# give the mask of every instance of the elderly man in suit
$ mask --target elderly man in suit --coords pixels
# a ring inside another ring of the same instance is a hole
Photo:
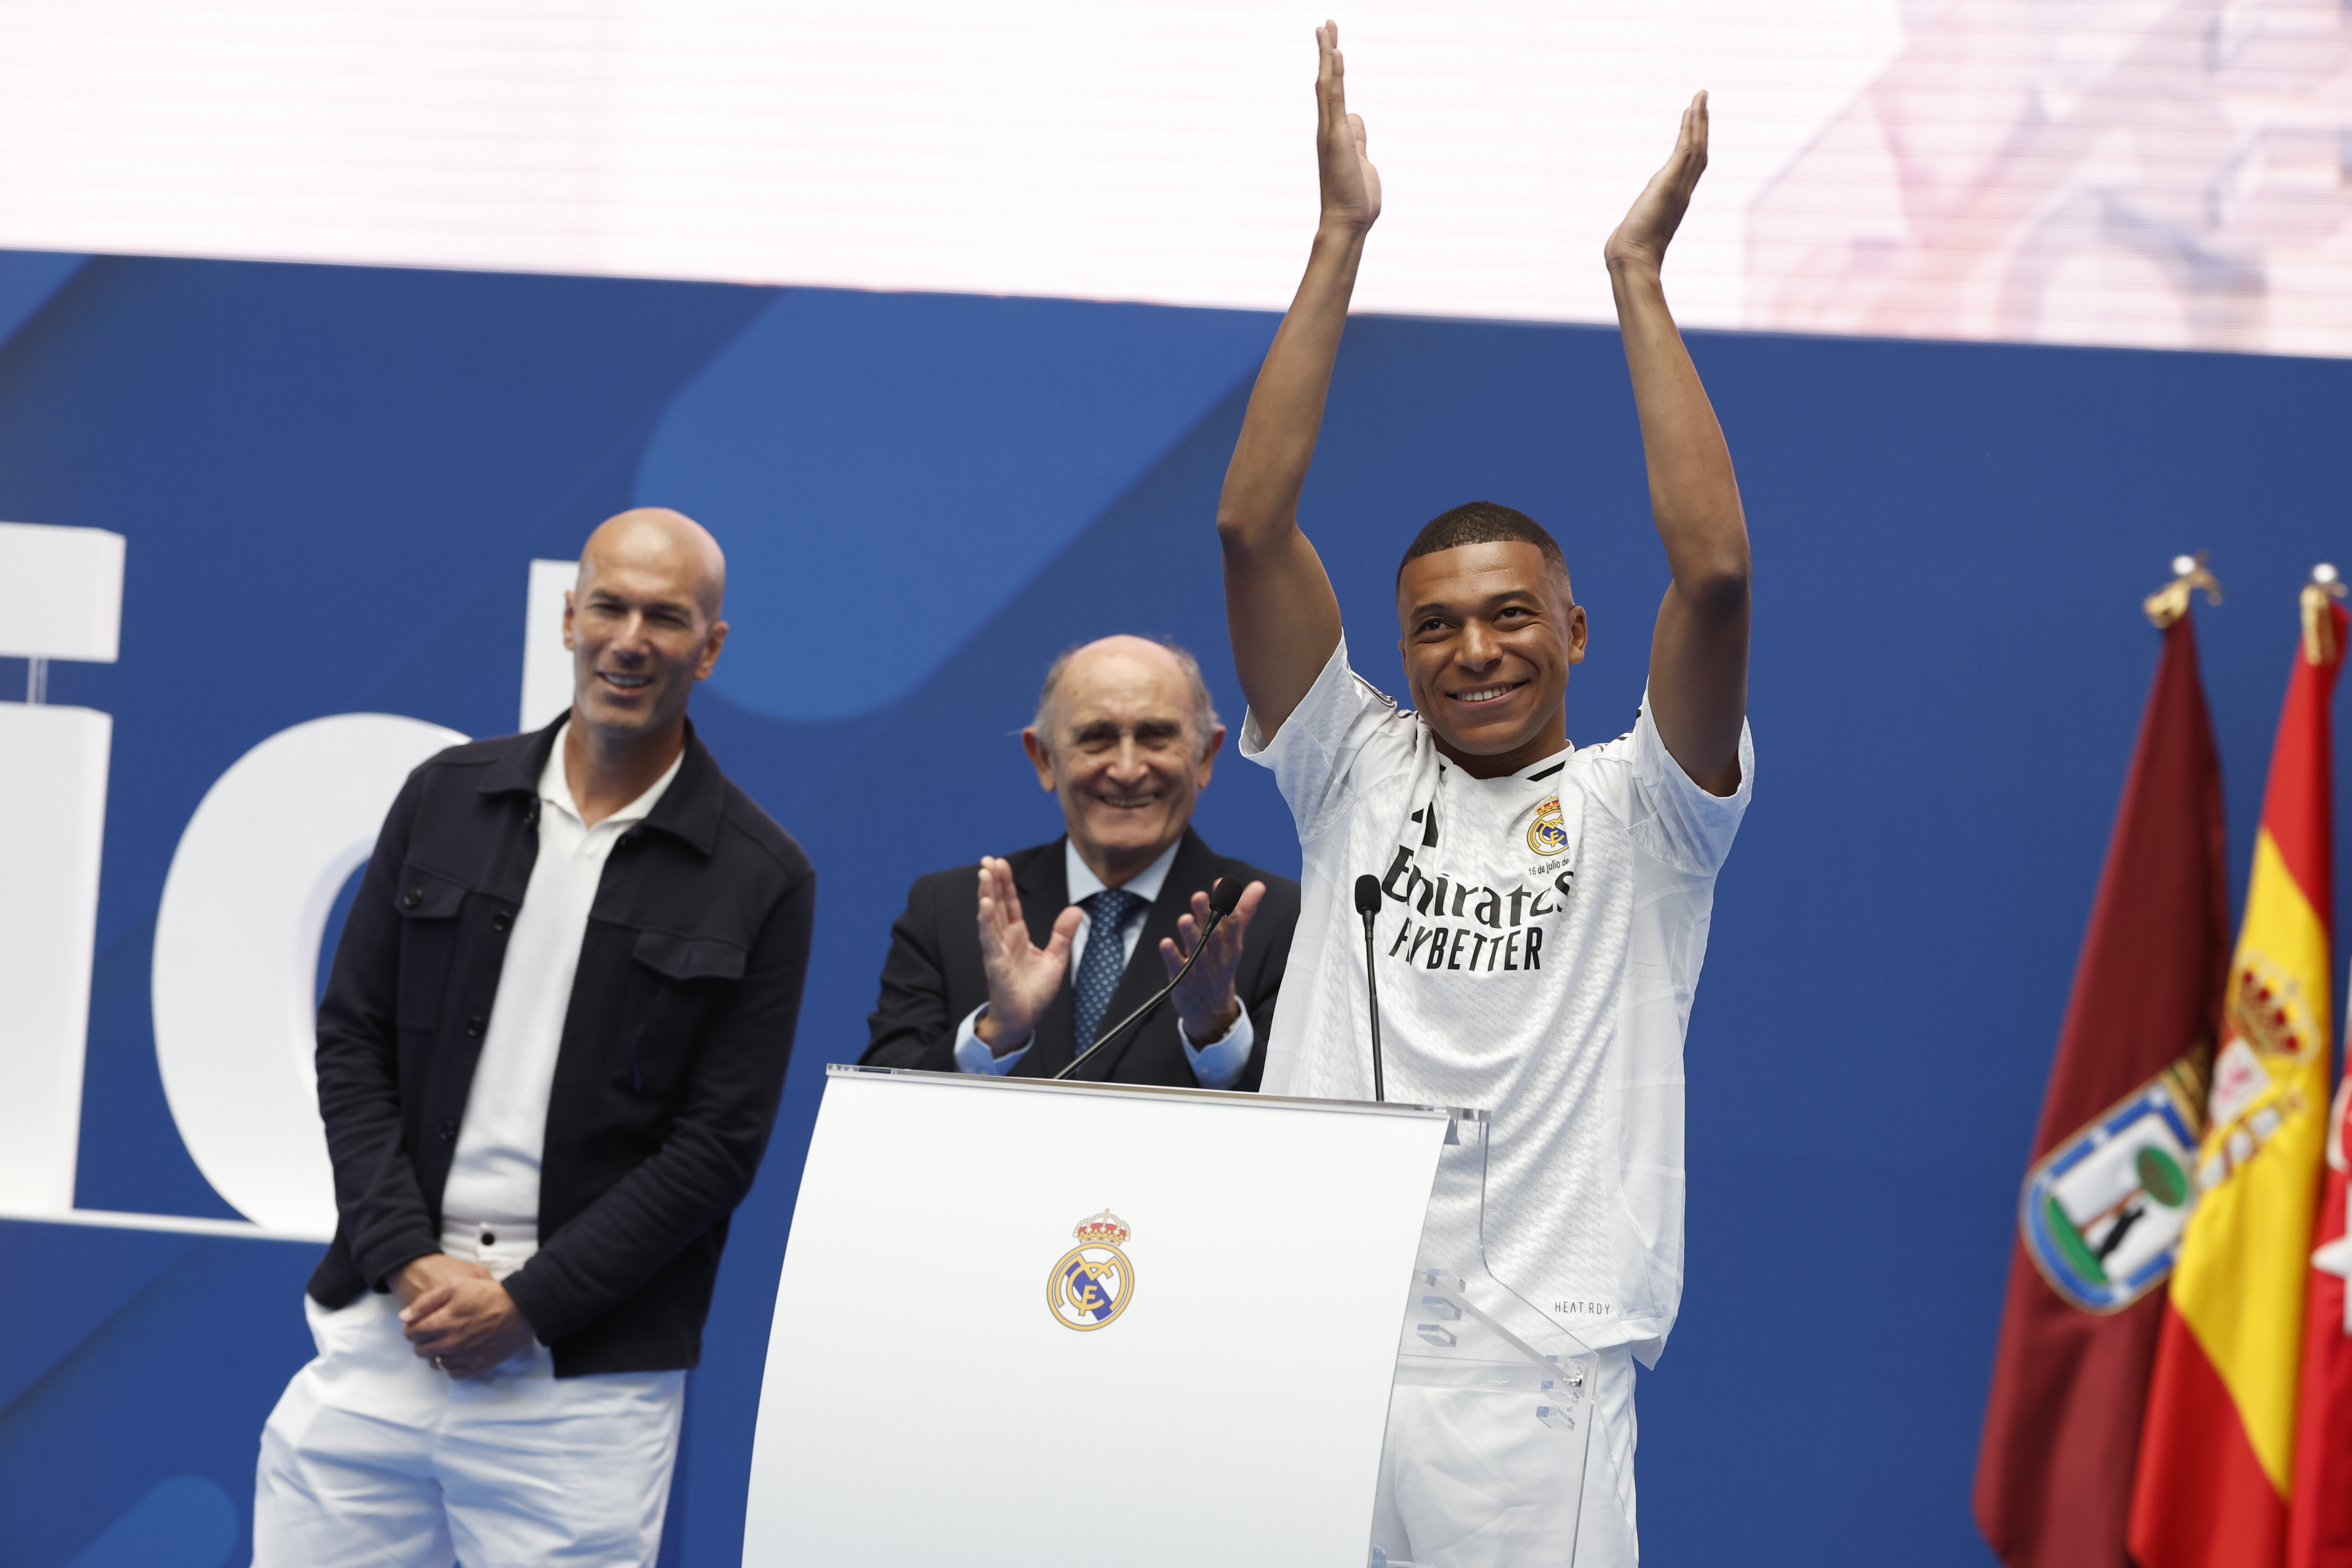
[[[1193,658],[1174,645],[1122,635],[1071,649],[1051,666],[1024,744],[1042,787],[1058,796],[1067,833],[1055,841],[919,879],[894,929],[864,1064],[1030,1077],[1051,1076],[1173,976],[1200,941],[1213,884],[1229,876],[1249,884],[1232,915],[1219,926],[1172,1004],[1080,1065],[1080,1079],[1255,1090],[1298,909],[1297,884],[1213,851],[1189,826],[1225,735]]]

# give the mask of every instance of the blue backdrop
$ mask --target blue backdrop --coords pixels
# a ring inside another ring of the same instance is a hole
[[[765,1170],[737,1226],[690,1413],[665,1562],[735,1563],[766,1319],[824,1063],[856,1056],[890,920],[917,873],[1048,838],[1059,829],[1016,744],[1043,665],[1066,644],[1118,629],[1173,635],[1198,651],[1228,721],[1238,723],[1210,520],[1269,316],[1143,307],[467,274],[19,255],[0,258],[0,518],[113,529],[130,539],[121,662],[54,668],[50,698],[116,715],[79,1194],[82,1207],[229,1217],[179,1144],[157,1079],[147,995],[154,914],[172,850],[203,793],[242,752],[280,728],[335,711],[391,710],[488,735],[513,724],[527,559],[572,556],[595,521],[636,500],[685,507],[730,547],[733,639],[694,712],[725,766],[804,843],[820,869],[821,930],[788,1100]],[[1693,344],[1738,456],[1756,548],[1757,801],[1726,875],[1689,1046],[1690,1275],[1679,1331],[1641,1393],[1643,1536],[1654,1563],[1986,1563],[1967,1504],[2018,1178],[2156,642],[2137,607],[2177,551],[2210,545],[2231,601],[2200,616],[2242,877],[2306,569],[2343,552],[2341,434],[2352,365],[2338,362],[1706,334]],[[308,1346],[298,1298],[314,1247],[75,1226],[0,1224],[0,1559],[24,1566],[241,1563],[258,1425]],[[1638,700],[1654,604],[1664,584],[1619,346],[1604,330],[1366,318],[1351,325],[1304,515],[1337,579],[1360,668],[1393,672],[1392,566],[1418,523],[1465,499],[1507,500],[1548,521],[1566,544],[1595,639],[1570,696],[1572,736],[1617,734]],[[1297,849],[1269,777],[1228,754],[1198,821],[1219,848],[1294,870]]]

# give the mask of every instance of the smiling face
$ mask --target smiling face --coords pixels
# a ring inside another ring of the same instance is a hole
[[[1208,785],[1224,731],[1220,725],[1202,737],[1194,693],[1181,664],[1167,648],[1140,638],[1119,637],[1089,645],[1068,657],[1045,715],[1047,733],[1034,725],[1024,731],[1024,741],[1042,786],[1058,795],[1071,840],[1088,867],[1109,886],[1118,886],[1145,868],[1183,834],[1202,789]]]
[[[1564,700],[1570,668],[1585,657],[1586,622],[1564,571],[1550,564],[1537,545],[1514,541],[1470,544],[1433,552],[1404,563],[1398,584],[1402,656],[1413,706],[1430,724],[1443,752],[1476,777],[1507,774],[1565,747]]]
[[[562,630],[575,662],[574,720],[602,739],[624,743],[656,734],[682,721],[693,683],[709,677],[729,629],[718,616],[724,563],[709,534],[678,513],[648,509],[622,514],[601,526],[583,548],[577,585],[567,596]]]

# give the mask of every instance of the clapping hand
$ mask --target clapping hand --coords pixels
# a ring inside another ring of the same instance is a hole
[[[1654,274],[1661,270],[1664,255],[1679,226],[1707,160],[1708,131],[1707,93],[1700,91],[1683,113],[1675,146],[1662,168],[1654,176],[1604,246],[1604,259],[1612,269],[1624,266],[1643,267]]]
[[[1028,1042],[1037,1018],[1060,991],[1082,911],[1075,906],[1065,909],[1056,919],[1046,946],[1041,949],[1032,942],[1008,861],[990,856],[980,863],[977,917],[979,938],[989,995],[987,1011],[974,1026],[974,1034],[1000,1058]]]
[[[1207,950],[1173,994],[1183,1033],[1196,1046],[1213,1045],[1230,1032],[1238,1017],[1241,1006],[1234,985],[1248,925],[1266,892],[1264,882],[1251,882],[1232,911],[1209,936]],[[1180,918],[1177,940],[1162,939],[1159,951],[1171,978],[1175,977],[1198,944],[1210,915],[1209,894],[1196,891],[1192,896],[1191,911]]]

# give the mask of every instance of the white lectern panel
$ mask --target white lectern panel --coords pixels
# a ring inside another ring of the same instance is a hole
[[[803,1178],[772,1331],[745,1526],[746,1565],[1027,1564],[1071,1554],[1125,1567],[1360,1568],[1413,1255],[1447,1122],[1444,1112],[1184,1091],[833,1068]],[[1108,1210],[1129,1231],[1118,1247],[1132,1274],[1117,1314],[1090,1331],[1068,1327],[1049,1289],[1080,1221]]]

